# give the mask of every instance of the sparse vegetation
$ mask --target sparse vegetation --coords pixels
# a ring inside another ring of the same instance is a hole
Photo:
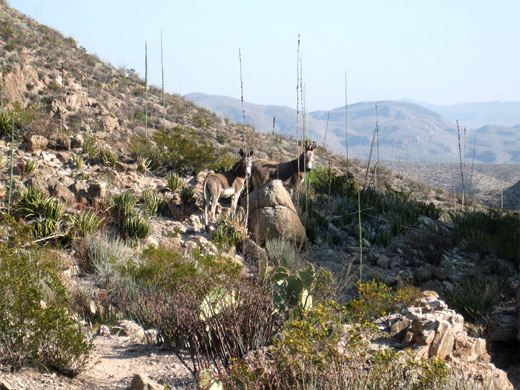
[[[9,164],[9,195],[4,195],[0,228],[0,363],[16,370],[28,365],[73,376],[84,370],[92,346],[89,338],[100,325],[111,325],[118,319],[131,319],[158,332],[157,340],[172,348],[203,389],[215,381],[230,389],[330,389],[357,388],[441,389],[456,388],[447,365],[439,360],[418,360],[410,351],[370,350],[369,341],[390,316],[414,302],[425,279],[430,289],[438,286],[450,306],[465,316],[466,321],[477,323],[497,306],[512,298],[512,288],[518,281],[520,219],[518,213],[488,210],[446,213],[448,195],[379,167],[366,169],[378,181],[361,188],[365,173],[356,159],[345,161],[318,146],[315,167],[307,177],[305,190],[294,201],[310,242],[298,247],[283,238],[268,238],[264,250],[253,245],[242,222],[222,214],[213,232],[200,227],[201,212],[196,203],[201,180],[189,177],[206,170],[228,171],[236,161],[234,154],[246,140],[252,145],[263,145],[254,155],[280,160],[291,158],[299,144],[297,140],[256,133],[251,128],[225,121],[177,96],[146,85],[131,68],[114,69],[56,32],[31,20],[12,24],[2,13],[0,27],[0,61],[4,75],[11,73],[22,58],[36,69],[32,76],[29,68],[22,102],[11,101],[0,107],[0,137],[7,146],[12,138],[13,161],[7,161],[8,145],[0,156],[3,184],[7,183],[7,168]],[[33,135],[49,136],[57,134],[75,141],[70,150],[39,151],[29,156],[21,143]],[[94,200],[86,181],[106,183],[107,197]],[[20,224],[11,221],[11,189],[14,193],[12,215]],[[59,261],[51,255],[50,248],[64,257]],[[119,129],[109,126],[116,117]],[[165,182],[170,192],[160,193]],[[62,81],[58,82],[56,70],[61,71]],[[86,327],[79,326],[78,319],[85,320]],[[58,179],[51,172],[65,173]],[[138,241],[152,235],[146,243]]]

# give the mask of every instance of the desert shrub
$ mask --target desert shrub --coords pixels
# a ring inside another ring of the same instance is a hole
[[[353,195],[357,193],[358,186],[354,182],[354,176],[350,173],[347,175],[341,174],[323,167],[318,167],[310,172],[309,178],[311,187],[315,192],[317,194],[340,195]]]
[[[377,351],[370,351],[366,339],[370,330],[359,327],[345,327],[342,323],[342,309],[334,302],[326,302],[303,314],[302,318],[286,323],[280,335],[273,339],[272,347],[268,347],[233,364],[224,380],[226,388],[235,389],[253,388],[276,389],[386,389],[395,388],[404,389],[451,388],[447,385],[448,373],[446,364],[438,359],[431,361],[417,361],[410,351],[398,352],[388,349]]]
[[[103,233],[98,232],[88,235],[78,243],[77,248],[78,256],[80,260],[80,267],[83,272],[93,272],[108,268],[111,265],[117,264],[124,265],[132,260],[135,255],[133,250],[117,237],[113,237]]]
[[[297,251],[294,247],[290,241],[282,239],[276,239],[267,240],[266,245],[266,250],[269,262],[274,266],[282,266],[292,271],[299,269],[302,265],[302,260],[299,255]]]
[[[504,284],[490,280],[482,276],[476,275],[467,275],[459,284],[455,285],[453,291],[445,293],[447,302],[451,308],[462,314],[466,321],[476,324],[480,323],[484,320],[486,315],[502,301],[506,288]]]
[[[181,204],[186,208],[194,206],[196,202],[195,192],[193,187],[189,186],[185,186],[181,188],[180,196]]]
[[[201,137],[196,135],[193,129],[178,126],[171,131],[159,131],[154,133],[153,140],[149,140],[143,137],[133,137],[131,144],[131,151],[134,156],[141,156],[151,161],[151,169],[158,167],[165,167],[181,174],[196,174],[204,169],[215,169],[219,166],[220,156],[213,145]]]
[[[83,167],[84,161],[83,157],[79,155],[73,154],[71,158],[72,162],[72,163],[77,169],[81,169]]]
[[[12,134],[13,128],[16,136],[17,132],[18,133],[22,126],[22,124],[18,116],[15,112],[9,111],[0,111],[0,137],[6,137],[10,138]]]
[[[118,154],[114,151],[108,148],[104,148],[99,151],[98,157],[103,164],[109,166],[113,168],[115,168],[119,158]]]
[[[20,191],[18,195],[18,200],[13,209],[13,214],[18,217],[25,219],[30,226],[33,237],[37,239],[48,238],[52,236],[54,244],[69,244],[72,225],[70,218],[63,215],[64,209],[61,201],[56,198],[50,197],[44,197],[42,191],[32,187],[27,187]]]
[[[163,248],[149,248],[143,250],[139,263],[125,272],[140,286],[127,296],[125,311],[146,327],[154,327],[170,345],[183,348],[190,355],[191,364],[185,361],[186,355],[178,355],[194,373],[198,373],[210,363],[201,357],[209,354],[219,369],[227,366],[232,358],[239,358],[252,349],[257,348],[269,340],[274,329],[275,321],[274,307],[270,296],[263,287],[254,285],[242,276],[241,267],[228,259],[194,253],[188,258],[183,258],[176,252]]]
[[[100,149],[97,143],[97,138],[94,136],[88,136],[87,138],[86,136],[83,146],[83,151],[91,161],[95,161],[95,159],[99,156],[100,150]]]
[[[520,253],[520,215],[516,212],[506,212],[499,210],[490,210],[486,212],[476,211],[477,212],[456,213],[450,213],[450,217],[454,225],[454,229],[452,235],[452,243],[455,245],[460,245],[472,252],[482,255],[490,253],[495,253],[499,256],[512,262],[513,265],[518,267],[520,260],[518,253]]]
[[[213,240],[219,247],[227,249],[234,247],[241,247],[244,241],[247,236],[247,230],[237,219],[230,216],[226,214],[221,216],[217,223],[215,231],[213,235]]]
[[[145,157],[139,156],[137,158],[137,169],[139,172],[144,174],[145,173],[149,170],[151,163],[151,161]]]
[[[150,226],[146,218],[142,216],[138,215],[131,215],[124,218],[121,223],[121,229],[122,233],[125,238],[134,239],[143,239],[149,236],[150,232]]]
[[[388,315],[393,312],[398,311],[402,308],[411,305],[414,301],[420,297],[420,290],[412,286],[402,286],[394,290],[382,283],[380,283],[374,281],[363,283],[358,281],[357,290],[359,297],[350,301],[347,306],[347,317],[355,322],[363,323],[364,322],[370,322],[374,320]]]
[[[429,264],[437,266],[440,264],[443,254],[447,251],[450,246],[450,240],[449,236],[444,235],[439,232],[424,230],[411,231],[405,239],[402,247],[405,258],[412,263],[417,259],[424,261]]]
[[[80,327],[73,319],[69,311],[69,301],[66,290],[56,272],[57,264],[48,259],[41,258],[35,253],[16,254],[10,251],[2,250],[0,265],[0,360],[16,370],[26,365],[42,366],[73,377],[85,368],[92,345],[87,340]]]
[[[299,213],[301,221],[306,231],[307,238],[312,242],[315,242],[319,236],[322,229],[326,226],[328,222],[323,212],[312,199],[309,199],[302,195],[300,201]]]
[[[158,194],[150,189],[147,189],[143,191],[140,201],[143,214],[148,217],[152,217],[157,215],[160,205],[163,200]]]
[[[27,176],[34,174],[37,170],[37,163],[35,160],[31,159],[26,162],[24,168],[24,175]]]
[[[169,172],[167,176],[167,188],[173,193],[175,193],[182,185],[182,180],[177,173],[173,172]]]
[[[136,196],[130,192],[125,192],[114,196],[110,199],[110,208],[112,215],[114,215],[120,224],[122,223],[125,218],[129,216],[133,216],[137,214],[137,204],[138,200]]]
[[[98,214],[92,211],[85,211],[80,213],[77,217],[74,218],[74,226],[76,230],[80,237],[85,237],[89,234],[95,231],[100,225],[103,221],[103,218],[99,217]]]

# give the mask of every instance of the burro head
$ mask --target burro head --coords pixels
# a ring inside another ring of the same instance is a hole
[[[253,149],[252,149],[247,153],[245,153],[243,149],[240,149],[239,154],[242,160],[243,165],[245,168],[246,173],[248,176],[251,175],[253,162]]]
[[[306,163],[306,167],[309,171],[313,169],[314,158],[315,152],[316,142],[312,142],[308,141],[306,143],[305,157]]]

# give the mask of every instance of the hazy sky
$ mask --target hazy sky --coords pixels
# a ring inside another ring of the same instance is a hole
[[[144,48],[148,41],[148,74],[151,84],[161,86],[161,66],[160,43],[162,30],[164,59],[165,87],[168,92],[186,94],[193,92],[240,97],[240,73],[239,48],[241,52],[245,100],[251,103],[296,106],[297,41],[300,33],[303,77],[306,86],[308,111],[327,110],[345,105],[345,71],[347,75],[348,102],[408,99],[434,104],[451,104],[467,102],[520,101],[520,0],[514,0],[205,0],[7,0],[10,6],[74,39],[89,52],[118,67],[133,68],[144,78],[145,71]]]

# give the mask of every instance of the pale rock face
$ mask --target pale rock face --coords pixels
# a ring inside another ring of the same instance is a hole
[[[464,330],[464,320],[462,316],[447,307],[446,303],[441,300],[436,292],[426,291],[424,295],[416,305],[405,309],[399,314],[395,314],[386,319],[387,324],[386,332],[398,342],[393,344],[393,348],[410,348],[418,359],[438,358],[449,363],[451,367],[464,372],[467,378],[481,382],[483,388],[490,388],[508,390],[513,389],[505,372],[497,368],[491,363],[486,348],[486,341],[481,338],[470,337]]]
[[[306,236],[305,230],[299,218],[290,196],[283,186],[281,180],[274,180],[269,182],[261,188],[251,193],[249,197],[250,204],[249,213],[249,227],[251,232],[260,242],[264,242],[269,239],[276,238],[288,239],[300,244],[306,241]]]

